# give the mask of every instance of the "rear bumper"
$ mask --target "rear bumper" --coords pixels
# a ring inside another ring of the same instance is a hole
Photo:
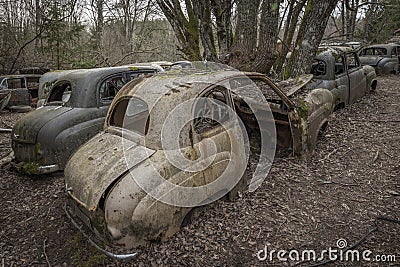
[[[60,168],[58,164],[52,164],[54,165],[39,166],[38,169],[39,174],[43,174],[52,173],[60,170]]]
[[[111,258],[119,260],[130,260],[136,257],[137,253],[135,252],[127,254],[116,254],[107,250],[103,248],[90,238],[88,234],[84,231],[84,227],[79,225],[76,220],[77,215],[82,221],[82,215],[80,216],[73,213],[72,210],[72,206],[75,206],[74,203],[70,204],[67,202],[64,207],[64,210],[67,216],[75,227],[87,240],[87,241],[99,251],[104,254]],[[86,218],[87,221],[84,221],[84,224],[90,224],[90,222],[89,218]],[[73,210],[80,209],[77,207]]]
[[[62,169],[58,163],[55,156],[51,153],[41,147],[41,145],[18,141],[14,139],[12,141],[12,147],[15,157],[16,161],[22,166],[22,170],[27,173],[32,175],[37,174],[46,174],[56,172]]]

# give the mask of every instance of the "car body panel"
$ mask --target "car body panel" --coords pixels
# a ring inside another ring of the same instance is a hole
[[[232,175],[242,168],[246,167],[246,157],[235,150],[243,140],[229,137],[231,129],[229,120],[222,123],[227,127],[217,126],[199,134],[193,123],[186,125],[179,136],[181,145],[180,150],[185,157],[194,160],[201,154],[206,159],[213,158],[209,167],[201,171],[191,172],[180,170],[169,161],[161,144],[162,126],[171,111],[180,104],[194,97],[202,97],[215,90],[221,92],[228,105],[235,110],[251,129],[254,121],[250,120],[242,101],[254,101],[255,112],[262,114],[271,110],[276,117],[272,118],[277,127],[278,135],[284,135],[279,143],[288,148],[292,147],[295,153],[300,154],[313,150],[319,130],[325,125],[333,109],[333,95],[328,89],[305,90],[304,85],[312,78],[308,76],[299,78],[297,82],[289,81],[290,86],[282,89],[264,75],[256,73],[239,73],[235,71],[215,71],[207,72],[178,70],[172,73],[158,74],[148,79],[137,79],[125,85],[119,92],[110,107],[103,131],[76,151],[67,164],[65,171],[66,188],[76,216],[82,220],[100,239],[113,246],[124,248],[131,248],[159,238],[163,240],[176,232],[192,207],[165,204],[155,197],[169,187],[167,182],[187,187],[199,187],[215,181],[219,175],[226,170]],[[119,117],[119,108],[126,101],[136,96],[140,91],[140,99],[146,103],[151,111],[146,124],[147,133],[142,137],[128,130],[123,130],[123,124],[116,123],[114,115]],[[258,85],[261,84],[261,90],[269,102],[260,103],[254,99],[254,95],[248,87],[240,85],[243,78],[250,79]],[[235,192],[248,186],[246,181],[242,181],[234,188],[225,188],[221,191],[211,193],[211,195],[220,197],[228,193],[228,197],[234,197]],[[238,84],[237,92],[242,90],[244,94],[237,95],[219,86],[229,84]],[[159,174],[165,182],[158,182],[148,178]],[[216,151],[212,152],[207,144],[211,140],[216,146]],[[197,206],[201,206],[204,202],[201,196],[195,200]],[[149,189],[153,194],[147,194],[142,187],[144,182]],[[233,161],[235,168],[227,169],[229,161]],[[131,150],[122,152],[122,143]],[[205,164],[201,161],[195,164]],[[274,154],[275,149],[270,148]]]
[[[368,46],[363,48],[359,51],[360,59],[362,64],[371,66],[375,68],[377,74],[398,74],[400,71],[400,44],[378,44],[376,45]]]

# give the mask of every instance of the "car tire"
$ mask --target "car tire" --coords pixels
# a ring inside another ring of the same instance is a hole
[[[9,109],[11,112],[24,113],[29,112],[33,109],[29,106],[13,106],[9,107]]]

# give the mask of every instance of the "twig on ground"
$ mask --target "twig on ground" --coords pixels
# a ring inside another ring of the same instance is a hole
[[[325,161],[327,159],[339,149],[334,149],[334,150],[327,155],[327,156],[322,159],[318,160],[321,161]]]
[[[330,184],[337,184],[343,186],[359,186],[359,184],[350,184],[344,183],[333,181],[320,181],[323,185]]]
[[[375,163],[377,160],[379,156],[379,149],[378,149],[376,154],[372,162],[373,163]]]
[[[47,239],[46,237],[43,243],[43,250],[45,257],[48,267],[51,267],[51,265],[48,258],[46,251],[46,243]]]
[[[11,133],[12,131],[12,129],[0,128],[0,133]]]

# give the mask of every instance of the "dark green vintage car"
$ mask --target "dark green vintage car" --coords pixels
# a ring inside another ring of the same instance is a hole
[[[12,131],[12,147],[16,160],[25,172],[29,174],[40,174],[63,170],[66,163],[73,152],[102,129],[109,106],[121,87],[128,82],[136,78],[151,75],[160,69],[152,66],[137,66],[133,65],[120,67],[91,69],[67,72],[59,76],[52,86],[43,106],[25,116],[16,123]]]

